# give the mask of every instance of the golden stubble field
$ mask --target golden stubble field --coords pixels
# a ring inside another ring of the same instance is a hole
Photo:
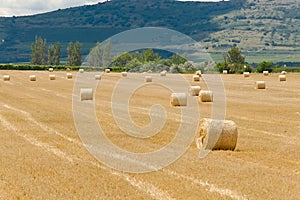
[[[8,83],[0,80],[0,199],[299,199],[300,179],[300,74],[287,74],[287,82],[278,82],[278,74],[271,74],[267,77],[258,73],[244,79],[242,75],[221,75],[225,86],[227,103],[225,118],[236,122],[239,134],[236,151],[213,151],[203,159],[198,158],[198,150],[194,142],[185,154],[177,161],[160,171],[142,174],[130,174],[111,169],[96,160],[84,147],[76,131],[73,118],[72,105],[72,95],[75,76],[71,81],[65,78],[66,72],[54,72],[57,80],[49,81],[49,72],[7,71],[0,71],[0,76],[10,73],[11,79]],[[149,84],[144,88],[137,90],[130,100],[130,113],[135,124],[144,126],[151,122],[148,113],[150,105],[159,104],[165,107],[167,115],[165,126],[159,134],[147,139],[132,138],[122,132],[116,124],[111,108],[111,97],[114,86],[121,77],[117,72],[103,75],[96,92],[95,107],[99,123],[109,139],[116,145],[131,152],[150,152],[162,147],[171,141],[180,124],[180,110],[169,106],[170,91],[155,84]],[[211,103],[199,103],[201,117],[210,117]],[[255,80],[266,80],[267,90],[254,90]],[[190,75],[184,75],[192,85],[199,85],[204,88],[205,82],[193,83]],[[37,82],[29,82],[29,74],[36,74]]]

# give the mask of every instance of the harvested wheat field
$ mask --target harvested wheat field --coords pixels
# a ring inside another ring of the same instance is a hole
[[[108,167],[95,159],[83,145],[77,133],[72,110],[72,96],[74,83],[79,73],[73,71],[73,79],[67,79],[65,72],[50,72],[56,75],[56,80],[49,81],[49,72],[0,71],[0,76],[10,74],[10,81],[0,81],[0,165],[0,199],[299,199],[300,189],[300,74],[287,74],[287,81],[279,82],[277,73],[266,76],[259,74],[252,74],[247,79],[240,75],[222,74],[227,99],[226,119],[236,122],[238,133],[237,145],[235,151],[212,151],[203,159],[199,159],[199,151],[194,141],[184,155],[175,162],[159,171],[139,174],[122,172]],[[161,80],[173,77],[169,74],[165,77],[152,73],[153,82],[145,83],[145,75],[142,80],[145,86],[136,90],[129,102],[129,112],[135,125],[142,127],[152,123],[148,111],[153,104],[160,104],[165,108],[166,120],[163,128],[154,136],[142,139],[129,136],[119,128],[112,112],[112,92],[117,82],[123,78],[131,78],[131,73],[126,77],[122,77],[120,73],[104,73],[99,82],[94,98],[97,120],[111,142],[127,151],[139,153],[152,152],[170,143],[180,126],[180,107],[171,107],[170,102],[171,91],[157,84]],[[212,102],[199,102],[195,106],[199,108],[201,118],[210,118]],[[191,75],[183,75],[191,85],[198,85],[204,90],[208,89],[201,78],[200,82],[194,82]],[[266,89],[255,89],[255,81],[266,81]],[[29,75],[36,75],[36,81],[29,81]],[[188,95],[189,99],[198,97]],[[80,99],[80,93],[74,95]],[[91,80],[96,81],[93,75]]]

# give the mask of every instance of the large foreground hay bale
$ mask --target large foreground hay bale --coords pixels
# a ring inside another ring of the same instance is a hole
[[[91,88],[81,88],[80,91],[80,95],[81,101],[89,100],[93,100],[93,89]]]
[[[105,68],[105,73],[110,73],[111,71],[108,67],[106,70]]]
[[[263,71],[263,75],[266,76],[268,76],[269,75],[269,71]]]
[[[198,96],[201,89],[201,87],[199,86],[189,86],[188,90],[188,94],[191,96]]]
[[[95,76],[95,80],[101,80],[101,75],[97,74]]]
[[[198,133],[199,137],[197,138],[196,139],[196,144],[199,149],[212,150],[234,150],[236,147],[238,135],[237,127],[235,123],[236,122],[234,122],[230,120],[217,120],[204,118],[200,120],[199,130]]]
[[[66,77],[67,75],[67,79],[72,79],[72,73],[67,73]]]
[[[152,76],[145,76],[145,82],[152,82]]]
[[[56,78],[55,74],[50,74],[49,77],[50,80],[55,80]]]
[[[36,81],[36,76],[34,75],[30,75],[29,78],[30,81]]]
[[[223,74],[228,74],[228,70],[223,70]]]
[[[286,81],[286,75],[279,75],[279,81]]]
[[[10,75],[3,75],[3,81],[10,81]]]
[[[201,92],[200,90],[199,96],[199,100],[202,102],[213,102],[213,92],[208,90],[202,90]]]
[[[187,106],[187,94],[185,93],[172,93],[170,97],[170,102],[172,106]]]
[[[193,75],[193,81],[195,82],[199,82],[200,80],[200,76],[198,75]]]
[[[266,84],[265,81],[256,81],[255,85],[256,83],[256,89],[265,89],[266,88]]]
[[[250,73],[248,72],[243,72],[243,77],[250,77]]]
[[[123,77],[127,77],[128,73],[127,75],[127,72],[122,72],[121,75]]]

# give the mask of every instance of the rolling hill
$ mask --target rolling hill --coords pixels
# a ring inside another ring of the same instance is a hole
[[[233,46],[239,46],[245,55],[248,62],[259,62],[263,60],[270,60],[276,62],[300,62],[300,38],[298,34],[300,25],[299,3],[295,0],[236,0],[217,2],[182,2],[171,0],[144,1],[138,0],[114,0],[94,5],[75,7],[37,15],[5,18],[0,18],[0,63],[11,62],[30,62],[30,47],[36,34],[46,39],[48,44],[54,43],[58,41],[62,43],[62,57],[66,56],[66,46],[68,42],[77,40],[83,44],[82,54],[87,55],[91,47],[98,41],[102,41],[117,33],[134,28],[152,26],[165,27],[179,31],[190,36],[203,44],[211,54],[214,59],[218,61],[222,59],[222,54]]]

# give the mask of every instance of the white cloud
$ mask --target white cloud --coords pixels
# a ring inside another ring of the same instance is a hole
[[[70,7],[79,6],[86,4],[95,4],[99,2],[103,2],[107,0],[28,0],[24,1],[16,0],[0,0],[0,16],[16,16],[29,15],[51,11]]]

